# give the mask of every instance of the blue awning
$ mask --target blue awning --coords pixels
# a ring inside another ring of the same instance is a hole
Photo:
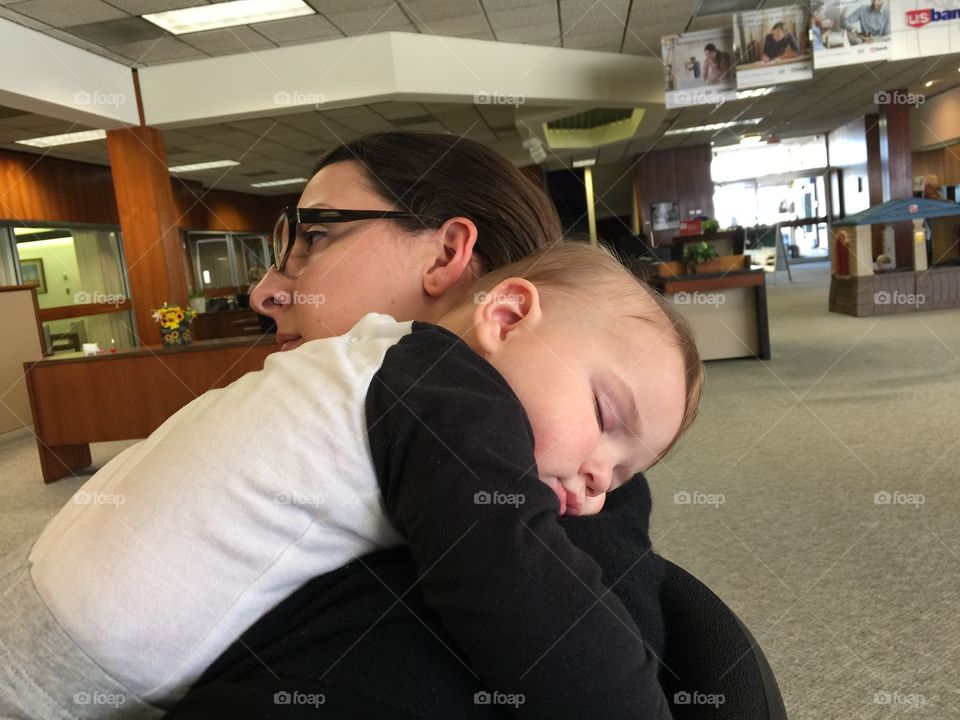
[[[960,204],[947,200],[938,200],[922,198],[909,198],[890,201],[831,223],[835,226],[874,225],[910,221],[917,219],[951,216],[960,216]]]

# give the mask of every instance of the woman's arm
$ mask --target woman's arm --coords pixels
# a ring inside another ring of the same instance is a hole
[[[520,404],[501,376],[456,337],[438,328],[415,323],[415,331],[390,350],[369,391],[366,408],[371,450],[390,518],[409,542],[426,604],[437,610],[443,623],[463,649],[480,679],[521,717],[544,718],[618,717],[669,718],[667,705],[656,678],[657,664],[621,602],[602,584],[600,570],[594,560],[573,546],[557,522],[558,500],[536,475],[532,435]]]

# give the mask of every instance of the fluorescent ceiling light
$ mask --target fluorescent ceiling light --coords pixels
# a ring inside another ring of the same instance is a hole
[[[753,134],[751,135],[745,135],[740,138],[739,143],[741,145],[749,145],[762,143],[763,139],[762,135],[758,134]]]
[[[763,87],[759,88],[737,91],[737,99],[739,100],[766,96],[773,92],[774,87]]]
[[[301,0],[234,0],[232,1],[198,6],[177,10],[146,14],[141,17],[175,35],[301,16],[316,13],[313,9]]]
[[[597,163],[595,158],[587,158],[585,159],[574,160],[572,164],[572,168],[588,167],[593,166]]]
[[[239,165],[238,161],[228,160],[215,161],[199,163],[170,167],[168,171],[178,173],[205,170]]]
[[[711,132],[743,125],[755,125],[761,123],[761,118],[751,118],[751,119],[731,121],[704,125],[686,128],[672,129],[665,132],[664,135],[682,135],[703,132]]]
[[[18,144],[21,144],[39,148],[57,146],[82,142],[105,139],[106,135],[105,130],[100,129],[48,136],[14,141]]]
[[[251,187],[258,188],[272,187],[277,186],[307,182],[307,178],[301,178],[295,178],[262,182],[251,184]]]

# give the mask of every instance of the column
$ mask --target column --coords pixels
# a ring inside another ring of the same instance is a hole
[[[891,102],[879,106],[880,154],[882,166],[882,201],[912,197],[913,190],[911,140],[909,111],[913,107],[905,102]],[[911,222],[893,224],[895,249],[895,262],[898,267],[912,267],[914,262],[913,229]],[[890,90],[886,95],[891,98],[907,98],[906,89]]]
[[[178,230],[178,218],[168,169],[163,136],[159,130],[144,126],[107,131],[107,142],[130,289],[140,344],[157,344],[161,342],[159,327],[150,315],[165,302],[185,306],[187,302],[187,289]]]

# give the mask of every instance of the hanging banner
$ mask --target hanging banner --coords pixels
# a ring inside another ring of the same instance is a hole
[[[809,38],[813,51],[814,65],[817,69],[892,59],[892,38],[891,11],[887,0],[816,0],[811,5]]]
[[[893,60],[908,59],[947,54],[960,52],[960,3],[955,3],[951,0],[897,0],[891,3],[891,19],[893,39]]]
[[[737,59],[736,72],[737,88],[744,89],[775,85],[788,82],[810,80],[813,76],[813,59],[807,30],[808,24],[808,15],[804,6],[796,5],[734,14],[733,21],[735,55]]]
[[[665,67],[665,82],[666,108],[672,108],[710,104],[717,105],[736,98],[736,79],[733,58],[732,27],[716,29],[663,37],[661,41],[663,62]]]

